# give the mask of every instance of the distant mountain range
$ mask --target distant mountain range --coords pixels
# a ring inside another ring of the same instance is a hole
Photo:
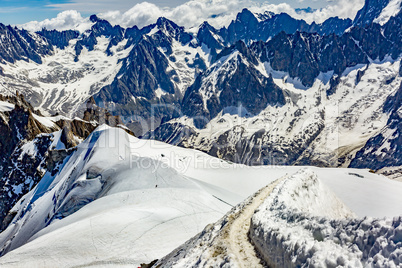
[[[283,176],[288,183],[299,181],[301,191],[309,193],[303,181],[314,182],[313,191],[319,191],[317,176],[308,170],[292,177],[286,173],[298,169],[290,165],[366,168],[372,172],[387,167],[382,173],[400,172],[402,163],[402,17],[400,0],[368,0],[353,20],[335,17],[318,24],[295,19],[287,14],[277,14],[267,11],[258,15],[244,8],[228,26],[217,30],[206,21],[196,29],[188,30],[163,17],[143,28],[114,26],[96,15],[90,16],[91,28],[83,33],[74,30],[62,31],[42,29],[36,33],[0,24],[0,256],[25,244],[25,250],[32,256],[43,248],[31,250],[29,242],[39,236],[39,244],[50,237],[52,243],[43,243],[50,253],[60,238],[74,234],[77,241],[92,242],[91,246],[83,244],[78,247],[88,249],[95,245],[127,240],[126,227],[146,244],[148,227],[173,229],[177,223],[181,230],[168,231],[180,238],[166,238],[152,256],[162,256],[164,244],[174,248],[202,229],[204,225],[223,216],[226,211],[266,182]],[[247,205],[246,201],[204,232],[159,262],[167,265],[186,255],[188,265],[194,258],[186,250],[212,247],[204,242],[227,231],[211,232],[227,224],[234,213]],[[377,175],[358,171],[346,174],[344,169],[313,169],[329,180],[339,196],[343,181],[332,179],[339,175],[350,183],[348,191],[354,192],[352,185],[362,185],[361,179],[370,186],[359,195],[366,195],[378,185]],[[234,163],[253,165],[289,165],[268,177],[269,168],[250,174],[251,166],[233,170]],[[192,162],[183,174],[172,163],[176,160],[180,165],[191,157],[207,162],[204,174]],[[153,139],[194,150],[173,147],[161,150],[152,146],[165,144],[144,139]],[[392,192],[394,181],[382,181],[380,189],[387,194]],[[228,169],[232,169],[236,181],[251,175],[251,183],[234,183]],[[110,221],[110,215],[121,208],[119,222]],[[85,236],[93,228],[92,222],[97,223],[92,240]],[[13,256],[20,256],[18,252],[1,261],[14,264]],[[148,163],[147,167],[133,167],[139,160]],[[103,248],[93,256],[105,255],[110,248]],[[212,168],[215,161],[225,167],[220,170]],[[365,228],[358,220],[350,226]],[[254,239],[258,238],[260,226],[256,226]],[[136,261],[151,258],[135,255]],[[212,184],[209,177],[211,170],[215,171]],[[117,256],[121,257],[121,248],[115,247]],[[221,181],[216,179],[224,174],[230,174]],[[320,198],[331,200],[323,191]],[[154,244],[156,230],[151,231]],[[229,262],[218,259],[214,264]],[[291,215],[303,218],[304,214]],[[56,250],[64,250],[65,244]],[[104,232],[105,221],[108,229]]]
[[[2,135],[8,139],[0,148],[3,157],[1,173],[3,189],[14,186],[25,176],[32,177],[32,184],[27,182],[20,194],[14,191],[2,213],[4,219],[11,204],[40,179],[40,168],[55,138],[53,132],[63,129],[65,119],[51,127],[44,127],[35,121],[36,116],[62,115],[71,118],[88,116],[87,102],[109,111],[106,120],[100,116],[84,119],[88,132],[75,133],[76,137],[85,138],[94,127],[90,126],[92,118],[96,126],[115,115],[138,136],[155,139],[184,147],[197,149],[226,160],[252,165],[269,164],[337,166],[379,169],[386,166],[402,166],[401,137],[402,26],[400,9],[390,11],[395,1],[367,0],[354,20],[333,17],[318,25],[295,19],[286,14],[275,14],[268,11],[262,14],[255,14],[246,9],[242,10],[227,28],[215,29],[206,21],[195,31],[190,32],[166,18],[159,18],[156,23],[143,28],[114,26],[95,15],[91,16],[92,28],[81,34],[75,30],[61,31],[43,29],[36,33],[0,24],[0,93],[9,97],[2,97],[17,108],[2,112]],[[22,147],[32,142],[43,148],[34,156],[20,156]],[[21,157],[26,165],[18,176],[9,167],[21,164]],[[24,117],[27,121],[16,120],[13,114]]]

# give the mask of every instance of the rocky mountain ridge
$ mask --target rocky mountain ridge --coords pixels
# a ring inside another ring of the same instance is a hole
[[[201,150],[231,161],[252,164],[311,164],[329,166],[347,166],[367,141],[385,127],[390,113],[382,107],[388,97],[395,93],[402,77],[398,73],[401,50],[401,12],[380,24],[374,23],[389,5],[390,1],[368,1],[354,21],[331,18],[321,24],[308,24],[284,14],[254,14],[245,8],[227,28],[215,29],[205,21],[194,34],[165,18],[141,29],[135,26],[127,29],[111,24],[95,15],[90,17],[92,28],[81,35],[73,31],[60,32],[43,30],[35,34],[37,40],[46,39],[51,49],[42,55],[42,62],[22,62],[3,59],[1,80],[4,85],[0,92],[20,90],[35,107],[45,114],[59,112],[73,117],[85,115],[85,101],[92,97],[96,105],[108,109],[111,115],[119,115],[135,134]],[[359,133],[354,140],[343,138],[351,133]],[[253,125],[249,130],[236,120]],[[369,109],[369,113],[363,113],[362,106]]]
[[[95,128],[101,124],[106,124],[116,127],[122,122],[118,117],[113,116],[102,108],[96,107],[93,103],[88,102],[84,120],[76,118],[72,120],[62,116],[44,117],[29,104],[22,95],[17,92],[17,96],[6,96],[0,95],[0,156],[0,213],[1,231],[7,226],[13,215],[8,213],[15,203],[20,199],[40,181],[47,170],[55,174],[58,172],[58,165],[70,154],[74,151],[74,147],[91,134]]]
[[[166,123],[145,136],[187,147],[196,148],[227,160],[248,164],[271,164],[337,166],[348,166],[352,160],[357,149],[361,148],[367,140],[367,133],[378,134],[378,128],[387,128],[383,117],[388,117],[389,111],[381,107],[387,98],[392,99],[401,81],[399,71],[401,48],[400,34],[395,25],[400,25],[401,13],[397,17],[393,17],[385,25],[371,24],[364,28],[354,27],[341,36],[333,35],[322,36],[317,34],[302,33],[288,34],[282,32],[267,42],[255,42],[249,48],[240,42],[230,50],[232,54],[224,49],[207,71],[198,77],[195,83],[187,91],[182,103],[186,120],[176,119]],[[272,85],[281,87],[279,91],[286,97],[286,101],[277,101],[271,108],[267,108],[268,102],[262,102],[263,109],[257,110],[260,101],[264,100],[253,80],[261,83],[265,89],[269,88],[262,78],[257,75],[250,76],[237,74],[246,64],[248,71],[252,70],[266,79],[273,80]],[[233,98],[219,92],[229,85],[234,85],[244,96],[228,103]],[[356,142],[351,144],[344,138],[346,133],[355,131],[366,134],[359,137]],[[358,107],[367,107],[372,114],[364,116]],[[400,159],[392,155],[392,165],[401,165]],[[345,103],[348,95],[353,97],[353,105]],[[368,122],[373,121],[376,127],[364,123],[357,123],[362,120]],[[371,96],[376,96],[382,100],[375,103]],[[385,71],[389,63],[393,65],[389,72]],[[241,83],[227,82],[228,77]],[[384,163],[373,166],[380,168],[387,164]],[[258,95],[247,93],[248,88]],[[267,123],[256,123],[263,118]],[[370,167],[369,162],[359,167]],[[252,101],[247,105],[248,96]],[[326,148],[324,153],[319,147]],[[334,138],[334,129],[338,132]],[[285,128],[277,124],[285,124]],[[328,138],[333,140],[330,145]],[[355,129],[360,124],[360,130]]]

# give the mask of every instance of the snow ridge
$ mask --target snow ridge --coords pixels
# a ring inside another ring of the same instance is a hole
[[[249,236],[260,255],[271,267],[335,267],[339,266],[346,267],[395,267],[402,262],[402,216],[392,219],[353,218],[353,213],[330,191],[318,180],[314,172],[309,169],[304,169],[289,177],[280,184],[259,208],[252,218]]]
[[[273,190],[276,186],[284,178],[280,178],[261,189],[236,206],[216,223],[208,225],[201,233],[190,240],[156,263],[155,267],[256,267],[263,267],[254,247],[249,241],[247,236],[250,224],[250,219],[254,211]]]

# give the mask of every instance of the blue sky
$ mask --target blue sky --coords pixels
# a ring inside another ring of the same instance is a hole
[[[56,16],[59,11],[47,5],[68,3],[68,0],[17,0],[0,0],[0,22],[7,24],[16,24],[23,23],[34,20],[43,20],[43,19]]]
[[[48,18],[54,18],[59,13],[66,10],[76,10],[84,16],[97,13],[107,12],[113,10],[123,12],[128,10],[136,4],[144,1],[134,0],[119,0],[115,1],[111,0],[0,0],[0,22],[4,24],[21,24],[36,20],[37,21],[41,21]],[[328,5],[328,1],[306,0],[272,0],[267,3],[274,4],[279,4],[285,2],[294,8],[305,7],[321,8]],[[173,8],[186,2],[188,0],[148,0],[147,2],[152,3],[160,7],[168,7]],[[262,3],[262,0],[248,0],[257,3]]]

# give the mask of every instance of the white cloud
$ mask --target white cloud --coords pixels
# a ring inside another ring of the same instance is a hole
[[[294,9],[288,3],[277,4],[261,3],[251,0],[192,0],[173,8],[163,8],[151,3],[145,2],[137,4],[126,12],[118,11],[117,5],[115,11],[110,11],[98,13],[98,16],[107,20],[113,24],[117,24],[123,27],[131,27],[136,25],[140,28],[155,22],[159,17],[163,16],[174,21],[178,24],[187,28],[196,27],[206,20],[216,27],[227,26],[243,8],[247,8],[254,12],[258,12],[271,11],[275,13],[285,12],[298,19],[303,19],[310,23],[313,21],[320,23],[329,17],[338,16],[342,18],[354,18],[355,14],[364,5],[364,0],[333,0],[329,1],[327,7],[317,10],[312,13],[296,13]],[[30,22],[23,26],[30,29],[36,29],[44,27],[51,29],[57,29],[62,30],[70,28],[75,28],[77,24],[82,24],[89,21],[87,18],[82,18],[80,14],[76,11],[64,11],[55,18],[46,20],[41,22]],[[99,6],[106,5],[107,0],[93,0],[87,2],[88,6],[98,2]],[[81,7],[77,0],[76,3],[68,4],[70,8]]]
[[[62,12],[58,14],[56,18],[48,19],[40,22],[36,21],[29,22],[25,24],[19,25],[17,26],[31,31],[38,31],[44,28],[51,30],[55,29],[60,30],[77,29],[75,30],[84,31],[90,28],[91,23],[88,18],[82,17],[80,13],[74,10],[68,10]]]
[[[297,18],[302,18],[306,16],[305,20],[310,23],[313,21],[320,23],[331,17],[337,16],[341,18],[350,18],[353,20],[358,10],[362,8],[364,4],[364,0],[352,0],[354,1],[346,0],[338,0],[330,2],[328,6],[322,9],[317,10],[310,14],[300,14]]]
[[[159,17],[164,16],[163,10],[157,6],[151,3],[143,2],[144,3],[137,4],[126,12],[122,13],[119,11],[112,11],[98,14],[98,16],[102,18],[107,20],[113,24],[117,24],[123,27],[131,27],[135,25],[141,28],[142,27],[154,23]]]

